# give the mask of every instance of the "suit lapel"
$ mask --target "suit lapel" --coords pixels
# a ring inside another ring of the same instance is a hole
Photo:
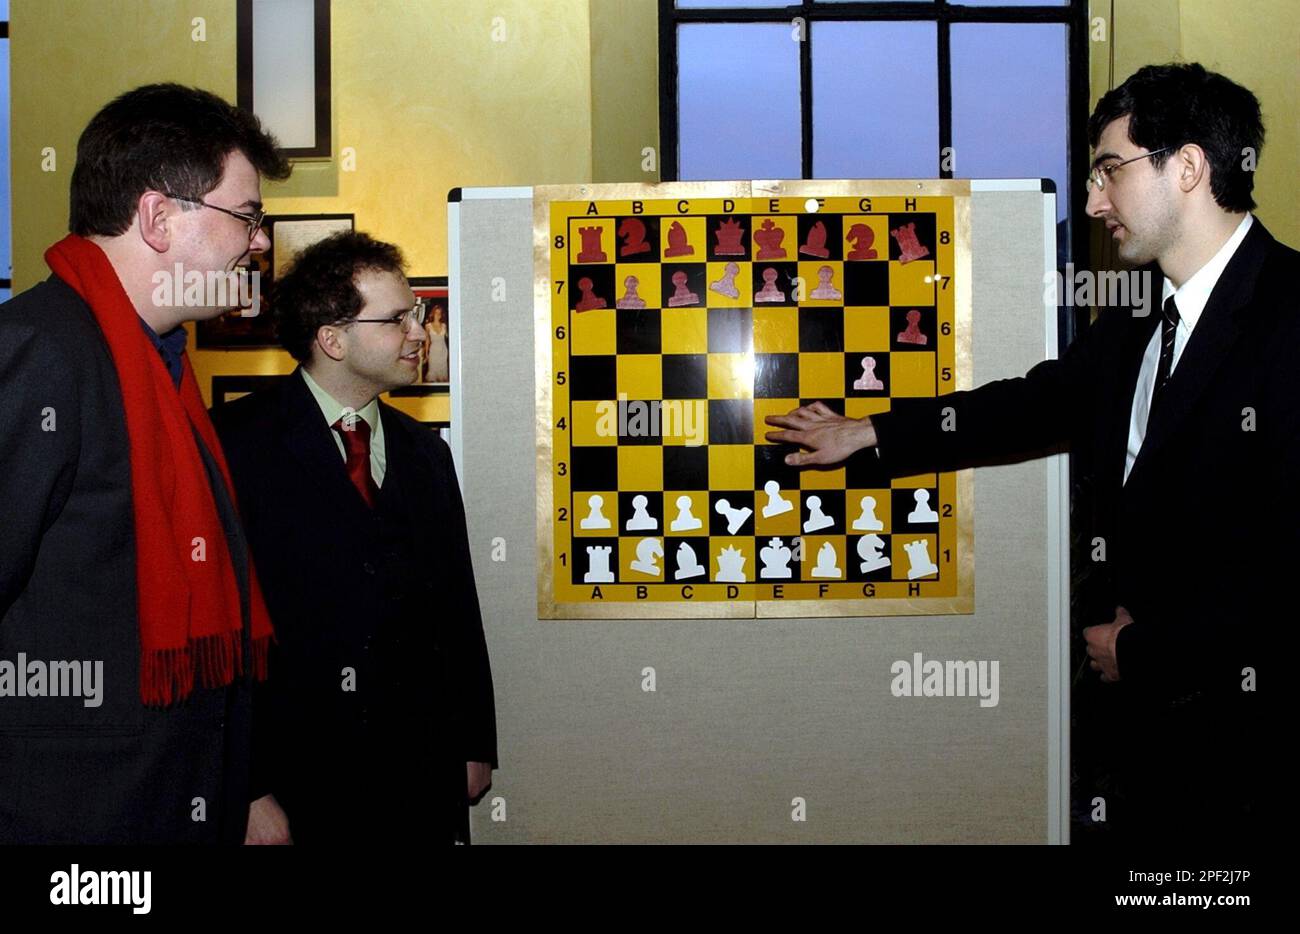
[[[302,468],[304,482],[316,486],[327,503],[352,517],[363,519],[369,510],[361,496],[348,477],[344,460],[321,411],[305,382],[299,369],[286,379],[280,414],[282,435],[291,454]]]

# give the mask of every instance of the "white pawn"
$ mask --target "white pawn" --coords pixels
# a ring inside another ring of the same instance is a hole
[[[882,522],[875,516],[876,499],[871,496],[865,496],[860,499],[861,513],[851,527],[856,531],[882,531],[884,527]]]
[[[747,507],[743,507],[739,509],[733,509],[727,499],[719,499],[715,506],[715,511],[728,519],[728,535],[735,535],[752,514],[752,510]]]
[[[648,500],[646,496],[637,494],[633,500],[634,513],[625,526],[627,531],[657,530],[657,520],[648,514],[647,509]]]
[[[770,518],[791,511],[794,507],[792,503],[781,495],[781,490],[778,482],[774,480],[767,480],[763,487],[768,499],[762,510],[763,518]]]
[[[837,564],[837,555],[834,547],[829,541],[823,543],[819,550],[817,563],[810,574],[814,577],[823,578],[838,578],[843,575]]]
[[[691,511],[692,502],[689,496],[682,495],[677,498],[676,503],[679,513],[670,525],[670,531],[676,532],[696,530],[702,528],[702,520],[694,516]]]
[[[891,562],[890,558],[880,553],[885,546],[884,540],[879,536],[872,534],[861,537],[857,546],[858,555],[862,560],[860,564],[860,572],[865,573],[889,566]]]
[[[674,576],[676,580],[686,579],[700,576],[706,574],[706,568],[700,565],[692,547],[687,542],[681,542],[676,552],[677,568]]]
[[[664,551],[658,539],[654,538],[644,538],[636,545],[636,558],[629,563],[632,569],[645,574],[657,577],[661,575],[661,570],[657,563],[656,559],[664,556]]]
[[[908,517],[908,522],[912,524],[929,523],[934,523],[938,521],[939,515],[929,507],[929,490],[919,489],[914,492],[915,507]]]
[[[593,530],[608,529],[612,527],[610,520],[602,514],[603,497],[598,494],[594,494],[588,497],[588,515],[581,520],[580,525],[581,530]]]
[[[803,532],[809,533],[833,526],[834,520],[822,512],[820,496],[808,496],[807,503],[809,510],[809,517],[803,526]]]

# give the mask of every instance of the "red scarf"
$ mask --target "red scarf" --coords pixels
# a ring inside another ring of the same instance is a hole
[[[193,434],[196,430],[218,465],[233,504],[235,499],[227,465],[188,359],[184,355],[179,393],[162,359],[142,329],[139,318],[107,256],[95,243],[71,234],[45,251],[45,260],[53,272],[85,299],[104,334],[120,385],[129,445],[136,552],[136,579],[141,657],[141,697],[147,706],[165,706],[189,696],[197,678],[201,687],[225,687],[243,670],[240,600],[235,572],[207,474]],[[265,680],[268,644],[273,631],[251,561],[249,567],[252,669],[256,678]]]

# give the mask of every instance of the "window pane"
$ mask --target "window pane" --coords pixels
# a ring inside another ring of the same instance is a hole
[[[951,37],[954,176],[966,178],[1048,177],[1056,181],[1058,221],[1066,218],[1069,205],[1066,190],[1068,73],[1067,27],[1063,24],[953,24]]]
[[[676,6],[681,9],[702,8],[734,8],[757,7],[767,8],[788,6],[792,2],[797,2],[797,0],[676,0]]]
[[[679,177],[683,180],[776,178],[801,178],[799,49],[788,24],[684,24],[678,28]]]
[[[812,24],[813,138],[814,176],[825,178],[937,177],[939,164],[936,24],[929,22],[833,22]]]
[[[950,5],[970,6],[975,7],[1000,6],[1068,6],[1068,0],[951,0]]]

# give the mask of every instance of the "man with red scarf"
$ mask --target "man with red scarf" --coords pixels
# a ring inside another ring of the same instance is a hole
[[[228,470],[186,355],[183,322],[212,318],[231,309],[229,283],[269,242],[261,229],[260,178],[286,178],[290,168],[256,118],[203,90],[155,84],[125,93],[102,109],[81,133],[71,185],[69,235],[46,251],[51,277],[0,307],[0,498],[6,514],[0,525],[0,832],[0,843],[240,843],[248,825],[252,680],[264,677],[271,628],[240,525]],[[68,671],[102,671],[93,698]]]

